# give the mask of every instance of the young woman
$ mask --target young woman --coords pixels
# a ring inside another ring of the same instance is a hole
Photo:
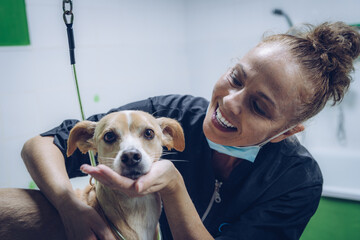
[[[191,96],[170,95],[151,98],[111,110],[140,109],[161,116],[177,119],[185,130],[186,148],[184,152],[165,156],[164,158],[186,160],[172,162],[168,160],[156,162],[149,173],[134,181],[120,176],[105,166],[90,167],[88,157],[78,152],[65,160],[66,142],[70,130],[77,121],[68,119],[58,127],[30,140],[24,145],[22,156],[30,173],[39,187],[58,211],[63,221],[69,239],[114,239],[110,232],[94,210],[80,202],[75,196],[68,178],[88,174],[112,188],[119,189],[132,196],[140,196],[153,192],[160,192],[164,208],[160,223],[163,239],[264,239],[299,239],[307,223],[317,209],[322,189],[322,177],[319,167],[311,155],[297,140],[294,134],[304,130],[302,123],[317,114],[329,100],[341,101],[350,83],[349,74],[353,68],[352,61],[359,56],[360,34],[342,22],[322,24],[305,32],[295,32],[267,37],[221,77],[214,87],[211,101]],[[99,114],[89,118],[95,122],[105,114]]]

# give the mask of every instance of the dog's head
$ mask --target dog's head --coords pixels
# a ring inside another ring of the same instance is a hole
[[[106,165],[121,175],[134,179],[136,179],[150,170],[152,162],[158,161],[162,154],[162,146],[165,146],[168,150],[175,149],[179,151],[183,151],[185,147],[185,143],[183,131],[179,123],[175,120],[168,118],[155,118],[150,114],[140,111],[122,111],[109,114],[102,118],[98,123],[89,121],[82,121],[76,124],[69,134],[67,154],[69,157],[78,148],[82,153],[86,153],[90,150],[97,152],[99,163]]]

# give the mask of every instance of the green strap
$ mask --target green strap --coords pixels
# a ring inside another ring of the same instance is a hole
[[[75,82],[77,94],[78,100],[79,105],[81,113],[81,117],[84,122],[85,119],[85,115],[84,113],[81,99],[80,90],[77,78],[76,69],[75,64],[72,64],[72,68]],[[95,160],[94,153],[91,151],[87,152],[89,153],[90,161],[92,166],[96,166],[96,162]]]
[[[160,228],[159,226],[158,237],[157,235],[157,240],[162,240],[162,237]]]
[[[76,88],[77,93],[78,101],[80,108],[82,120],[85,120],[85,115],[84,113],[81,99],[79,86],[77,78],[76,69],[75,64],[72,64],[72,68],[75,82]]]

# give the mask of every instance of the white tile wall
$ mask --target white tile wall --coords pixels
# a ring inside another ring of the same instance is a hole
[[[86,0],[74,0],[74,29],[76,49],[77,71],[86,115],[102,112],[125,103],[155,95],[173,93],[187,93],[210,98],[213,84],[236,59],[244,54],[260,40],[264,32],[283,32],[288,28],[285,19],[270,13],[275,8],[281,8],[288,13],[294,23],[306,22],[315,24],[325,21],[341,20],[350,23],[359,23],[360,2],[356,0],[331,1],[323,0],[314,1],[310,0],[298,1],[276,0],[267,1],[223,0],[110,0],[104,1]],[[31,45],[24,47],[0,47],[1,80],[0,85],[0,174],[0,187],[26,187],[30,179],[20,159],[20,150],[25,140],[60,123],[63,119],[80,117],[69,61],[65,26],[62,19],[62,8],[60,0],[26,0]],[[337,141],[336,134],[339,112],[339,108],[327,109],[307,125],[308,131],[300,136],[304,144],[315,150],[326,147],[343,151],[356,151],[360,145],[358,122],[360,115],[360,74],[354,74],[355,81],[342,105],[345,113],[345,128],[347,136],[347,145],[342,145]],[[337,176],[333,174],[329,177],[333,183]],[[100,102],[94,102],[94,95],[99,96]],[[346,166],[346,159],[340,163]]]

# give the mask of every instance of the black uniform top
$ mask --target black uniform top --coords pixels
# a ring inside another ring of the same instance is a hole
[[[280,239],[299,239],[307,223],[316,210],[319,202],[322,190],[322,175],[316,162],[310,154],[298,141],[294,136],[277,143],[267,143],[260,151],[254,163],[244,160],[232,171],[229,177],[222,185],[219,190],[221,201],[214,202],[203,223],[215,239],[249,239],[253,240]],[[215,189],[215,178],[211,161],[211,151],[205,138],[202,127],[208,104],[206,99],[189,96],[169,95],[156,97],[133,103],[114,109],[109,112],[124,110],[142,110],[153,114],[157,117],[169,117],[178,120],[184,129],[186,146],[185,151],[174,155],[168,155],[164,158],[187,160],[182,162],[178,161],[173,162],[183,176],[189,194],[201,218],[209,205]],[[89,163],[88,155],[81,154],[78,150],[70,158],[66,157],[67,138],[70,130],[78,120],[66,120],[59,126],[41,135],[44,136],[54,136],[54,142],[62,152],[65,158],[66,167],[69,177],[83,176],[79,168],[83,163]],[[164,212],[159,220],[164,239],[171,239],[171,233]],[[93,115],[88,120],[97,121],[106,114]]]

